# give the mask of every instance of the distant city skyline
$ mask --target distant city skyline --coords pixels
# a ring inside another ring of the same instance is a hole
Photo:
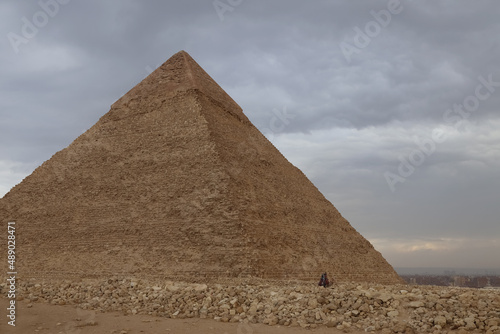
[[[395,267],[396,272],[400,275],[500,275],[500,268],[450,268],[428,267]]]

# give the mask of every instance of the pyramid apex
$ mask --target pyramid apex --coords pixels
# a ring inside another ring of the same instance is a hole
[[[192,58],[188,52],[184,50],[181,50],[171,56],[167,61],[167,62],[172,59],[174,59],[180,57],[188,57],[192,59]],[[185,61],[188,59],[184,58]]]
[[[181,91],[196,90],[208,96],[212,99],[223,105],[226,109],[236,111],[242,114],[242,109],[216,82],[185,50],[181,50],[173,55],[141,82],[138,84],[113,104],[112,108],[120,105],[141,96],[160,96],[169,97],[175,95]]]

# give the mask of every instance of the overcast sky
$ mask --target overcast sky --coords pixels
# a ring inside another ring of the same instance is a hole
[[[292,163],[301,169],[350,222],[363,235],[396,267],[477,267],[500,268],[500,22],[500,2],[455,0],[389,1],[206,0],[202,1],[74,0],[3,0],[0,4],[0,197],[5,194],[44,161],[69,144],[108,111],[111,104],[177,51],[186,50],[241,106],[250,119]]]

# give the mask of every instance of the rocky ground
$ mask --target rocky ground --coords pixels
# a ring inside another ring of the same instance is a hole
[[[451,332],[500,334],[500,290],[453,288],[399,285],[389,286],[353,283],[336,285],[329,288],[321,288],[311,283],[297,282],[248,281],[201,284],[181,282],[150,282],[143,280],[113,278],[105,280],[86,280],[78,282],[56,282],[17,281],[18,300],[22,300],[29,308],[40,303],[48,303],[54,305],[73,305],[82,311],[119,312],[125,315],[148,315],[167,318],[188,319],[213,319],[220,322],[258,324],[286,327],[299,327],[309,329],[332,328],[346,332],[417,333],[447,333]],[[2,283],[0,287],[0,294],[6,296],[8,284]]]

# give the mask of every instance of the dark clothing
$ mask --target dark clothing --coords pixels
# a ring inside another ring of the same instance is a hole
[[[329,281],[327,277],[327,274],[325,273],[321,275],[320,281],[318,285],[321,286],[325,287],[325,288],[329,286]]]

